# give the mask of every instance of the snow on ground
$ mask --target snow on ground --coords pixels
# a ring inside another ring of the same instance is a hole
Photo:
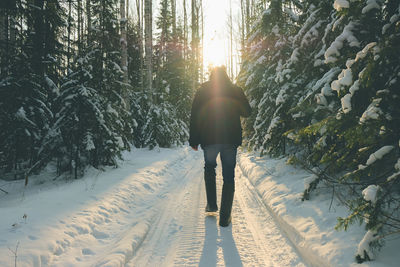
[[[304,188],[304,182],[314,175],[286,164],[286,158],[274,159],[262,157],[249,153],[242,153],[238,159],[239,165],[243,173],[255,187],[255,191],[261,198],[271,215],[277,222],[282,230],[289,238],[300,253],[305,261],[314,266],[360,266],[383,267],[398,266],[398,254],[397,249],[400,245],[400,239],[387,240],[385,248],[377,254],[375,261],[356,264],[354,260],[358,245],[366,233],[363,226],[353,225],[346,232],[334,230],[338,216],[347,216],[347,210],[332,198],[331,189],[325,189],[321,188],[312,193],[311,200],[302,202],[301,198]]]
[[[133,254],[145,237],[151,224],[157,216],[163,199],[181,180],[187,179],[186,175],[195,161],[193,157],[187,160],[188,150],[167,150],[156,151],[136,150],[130,154],[120,168],[114,169],[109,169],[105,172],[92,172],[87,174],[86,178],[74,181],[54,183],[53,187],[43,189],[39,184],[28,188],[24,194],[17,191],[23,186],[19,184],[13,185],[19,189],[1,187],[12,192],[8,195],[3,195],[0,204],[0,266],[10,266],[14,262],[13,255],[9,249],[14,250],[19,242],[17,257],[18,266],[86,266],[90,265],[117,266],[123,265]],[[22,218],[23,214],[27,215],[26,221]]]
[[[336,222],[336,217],[345,215],[345,210],[336,204],[329,211],[330,199],[329,193],[314,194],[311,201],[301,202],[300,198],[304,185],[303,180],[311,175],[286,164],[284,159],[261,158],[249,153],[239,153],[236,171],[236,185],[232,227],[219,228],[217,214],[208,217],[204,212],[205,200],[202,153],[192,151],[187,148],[146,150],[137,149],[125,155],[125,159],[117,169],[109,168],[102,172],[92,169],[80,180],[49,180],[49,173],[31,178],[28,187],[24,190],[23,181],[0,181],[0,187],[10,194],[0,193],[0,266],[18,266],[308,266],[348,266],[353,264],[357,245],[365,234],[361,227],[353,227],[347,232],[337,232],[333,229]],[[391,240],[374,262],[353,266],[394,266],[397,240]],[[219,199],[222,184],[219,164],[217,189]]]

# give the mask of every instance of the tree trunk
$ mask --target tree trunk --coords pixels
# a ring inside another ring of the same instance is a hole
[[[186,0],[183,0],[183,4],[184,20],[184,26],[183,24],[184,30],[184,49],[184,60],[188,59],[187,58],[187,41],[188,37],[187,30],[188,30],[187,23],[187,17],[186,4]],[[186,67],[185,68],[186,70]]]
[[[230,74],[232,80],[234,78],[233,65],[233,30],[233,17],[232,10],[232,0],[230,0],[230,15],[229,19],[230,25],[230,56],[229,54],[230,60]]]
[[[251,17],[253,17],[255,13],[254,14],[255,10],[255,5],[254,0],[251,0],[251,5],[250,3],[251,8],[250,11],[251,9],[250,16]]]
[[[2,46],[5,43],[6,39],[6,15],[6,9],[0,8],[0,41]]]
[[[128,84],[128,61],[127,40],[127,18],[126,16],[127,10],[125,10],[126,6],[125,0],[120,0],[120,27],[121,35],[120,39],[121,49],[121,67],[123,71],[123,81],[125,85],[123,87],[123,95],[127,111],[128,109],[129,111],[130,107],[128,89],[126,85]]]
[[[77,12],[78,18],[77,27],[78,41],[77,39],[78,49],[78,53],[80,56],[82,43],[81,41],[82,35],[81,31],[82,27],[82,6],[81,1],[78,1],[77,6]]]
[[[99,70],[100,68],[99,74],[99,78],[100,76],[102,80],[104,79],[105,61],[105,57],[107,56],[105,52],[105,48],[106,38],[105,39],[106,33],[105,17],[106,13],[106,5],[105,0],[101,0],[101,6],[102,12],[100,12],[99,25],[101,36],[99,43],[100,59]],[[100,91],[104,92],[105,85],[102,81],[100,84]],[[98,38],[96,35],[96,39]]]
[[[245,0],[240,0],[241,12],[241,45],[241,53],[243,54],[245,50],[245,14],[244,3],[243,1]]]
[[[126,3],[126,9],[125,7],[126,14],[127,24],[129,20],[129,1],[131,0],[127,0]]]
[[[44,18],[43,16],[44,0],[34,0],[34,8],[32,8],[33,18],[33,28],[34,26],[33,42],[32,67],[34,71],[39,77],[43,77],[44,71],[43,64],[44,46],[43,48],[44,36]]]
[[[6,10],[2,8],[0,10],[0,74],[2,74],[4,70],[6,64],[5,63],[5,55],[7,54],[6,47],[7,38],[6,33],[7,24],[6,21],[7,17],[6,12]]]
[[[192,87],[193,91],[196,89],[198,81],[198,29],[198,15],[197,11],[198,11],[196,0],[192,0],[191,3],[192,31],[192,41],[191,39],[192,45],[192,69],[193,73],[192,80],[193,78]]]
[[[171,0],[172,17],[172,31],[173,37],[175,40],[176,36],[176,0]]]
[[[87,44],[88,48],[90,46],[91,38],[91,9],[90,0],[86,0],[86,7],[87,23]]]
[[[11,4],[9,14],[8,13],[9,18],[8,22],[9,26],[9,38],[8,45],[12,47],[11,50],[11,51],[15,52],[14,48],[16,41],[16,32],[17,34],[16,26],[17,22],[16,24],[17,17],[16,19],[16,0],[11,0],[10,3]],[[7,36],[6,34],[6,38],[7,40]]]
[[[68,3],[68,17],[67,24],[68,22],[67,31],[67,69],[71,68],[70,67],[71,51],[71,33],[72,15],[71,17],[72,9],[72,0],[69,0]]]
[[[200,81],[203,82],[204,80],[204,76],[203,78],[204,72],[204,18],[203,9],[202,0],[200,0],[201,19],[201,51],[198,52],[202,54],[199,56],[200,64]]]
[[[249,1],[251,0],[246,0],[246,13],[245,11],[246,15],[245,17],[246,31],[246,36],[249,36],[250,28],[250,3]]]
[[[149,99],[152,103],[152,96],[153,92],[152,85],[153,76],[152,71],[152,53],[153,55],[152,48],[152,0],[145,0],[145,54],[146,76],[146,88],[144,89],[148,90],[148,93],[150,97]]]
[[[163,64],[164,60],[164,54],[166,35],[167,27],[166,20],[165,22],[164,20],[163,25],[161,28],[160,38],[159,51],[159,60],[157,64],[156,62],[156,65],[161,64]],[[167,1],[166,4],[168,5]],[[157,85],[156,86],[157,88]]]
[[[128,83],[128,78],[127,57],[127,38],[126,29],[127,21],[125,9],[125,0],[120,0],[120,29],[121,35],[120,39],[121,49],[121,67],[124,73],[123,75],[123,79],[124,83]]]
[[[139,78],[140,86],[143,90],[144,89],[143,82],[143,34],[142,15],[143,15],[141,11],[142,9],[142,4],[141,6],[142,0],[136,0],[136,4],[138,20],[138,35],[139,55],[140,67],[139,69],[140,73]]]

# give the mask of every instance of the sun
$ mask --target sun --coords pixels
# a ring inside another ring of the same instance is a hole
[[[203,53],[204,61],[205,66],[218,66],[226,64],[226,59],[227,53],[224,40],[214,38],[204,43],[204,49]]]
[[[205,11],[204,25],[203,62],[206,67],[210,65],[215,66],[225,65],[227,61],[228,55],[228,48],[229,40],[228,36],[227,17],[229,10],[229,0],[203,0],[203,3]]]

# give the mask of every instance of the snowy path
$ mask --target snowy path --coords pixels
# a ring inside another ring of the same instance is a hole
[[[29,193],[20,204],[8,207],[16,202],[17,196],[4,199],[0,206],[1,213],[6,215],[0,222],[0,227],[10,229],[0,239],[0,266],[13,266],[14,259],[10,249],[19,241],[17,266],[305,266],[288,239],[284,237],[246,177],[236,167],[236,190],[233,211],[233,223],[231,227],[219,228],[217,216],[206,216],[204,212],[205,198],[201,152],[195,153],[185,148],[158,153],[142,151],[138,154],[133,153],[121,168],[107,171],[97,176],[73,183],[49,189],[39,194]],[[16,220],[13,216],[28,213],[28,220],[24,222],[20,221],[17,227],[10,225]],[[219,166],[217,170],[219,200],[222,183]],[[137,160],[139,154],[143,159]]]
[[[233,227],[219,228],[217,216],[208,216],[204,215],[205,199],[204,185],[202,181],[203,174],[202,161],[198,160],[194,167],[183,181],[170,195],[169,200],[164,203],[163,211],[155,224],[151,226],[151,233],[137,252],[134,258],[126,266],[259,266],[305,266],[286,238],[282,234],[249,182],[237,168],[236,194],[233,209]],[[220,191],[222,185],[220,171],[218,177],[218,199],[220,199]]]

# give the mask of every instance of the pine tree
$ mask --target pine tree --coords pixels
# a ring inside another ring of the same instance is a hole
[[[31,5],[26,5],[22,2],[14,2],[8,18],[13,22],[9,24],[9,29],[12,33],[8,41],[10,46],[7,50],[6,65],[1,73],[1,107],[2,111],[1,124],[6,129],[2,134],[0,149],[7,160],[5,169],[10,171],[15,170],[25,177],[42,166],[52,157],[43,151],[43,139],[50,128],[53,118],[51,107],[53,100],[57,93],[57,83],[59,79],[60,71],[58,64],[62,56],[62,50],[59,42],[60,30],[63,25],[64,11],[56,0],[41,1],[37,0]],[[16,25],[17,19],[21,23]],[[28,28],[22,27],[24,23]]]
[[[105,148],[103,147],[105,134],[110,139],[112,139],[112,133],[107,125],[103,114],[102,99],[98,91],[90,87],[90,83],[93,78],[92,74],[92,69],[90,63],[93,59],[95,53],[92,52],[81,58],[77,58],[77,65],[76,69],[70,71],[61,87],[61,93],[56,102],[58,109],[55,118],[56,119],[51,131],[52,135],[48,136],[48,140],[58,136],[56,150],[56,154],[58,158],[58,168],[60,173],[64,172],[68,170],[77,178],[82,175],[85,166],[90,165],[97,167],[103,163]]]
[[[187,138],[187,124],[184,122],[188,120],[188,106],[189,94],[188,90],[184,88],[185,82],[184,72],[185,68],[185,62],[183,58],[183,46],[179,44],[179,40],[178,31],[173,35],[173,19],[171,10],[170,1],[164,0],[160,4],[160,14],[156,22],[159,32],[155,49],[155,58],[156,62],[154,70],[155,76],[155,92],[153,98],[153,102],[148,111],[144,126],[145,143],[152,147],[156,146],[167,147],[174,145],[183,143]],[[185,111],[180,114],[179,111]]]
[[[130,135],[132,131],[128,118],[130,115],[129,108],[127,104],[128,99],[124,99],[123,93],[126,88],[123,79],[124,72],[121,68],[120,64],[121,60],[119,26],[118,22],[117,1],[113,0],[103,0],[93,4],[92,9],[92,16],[97,19],[92,28],[94,30],[92,37],[98,40],[91,48],[95,55],[95,59],[93,63],[93,78],[89,87],[95,88],[99,93],[102,98],[102,112],[105,123],[110,132],[104,133],[102,147],[104,149],[103,158],[103,164],[116,164],[115,157],[120,155],[121,150],[129,148]],[[108,138],[111,132],[112,138]]]
[[[300,163],[316,175],[309,190],[304,191],[303,199],[309,199],[311,193],[321,182],[339,189],[335,191],[349,208],[349,217],[339,219],[337,227],[346,229],[357,220],[365,223],[367,232],[362,247],[379,247],[384,236],[397,230],[399,202],[395,192],[399,187],[400,165],[398,120],[399,116],[398,92],[399,57],[394,54],[399,48],[398,32],[399,6],[395,1],[335,1],[333,6],[328,2],[308,0],[301,3],[293,1],[296,12],[292,12],[281,5],[292,1],[270,1],[269,9],[264,12],[247,41],[248,50],[244,55],[240,82],[245,88],[256,111],[244,127],[250,147],[275,155],[290,154],[292,162]],[[371,250],[357,251],[357,262],[372,259]],[[376,199],[365,198],[365,190],[373,190],[376,194]]]

